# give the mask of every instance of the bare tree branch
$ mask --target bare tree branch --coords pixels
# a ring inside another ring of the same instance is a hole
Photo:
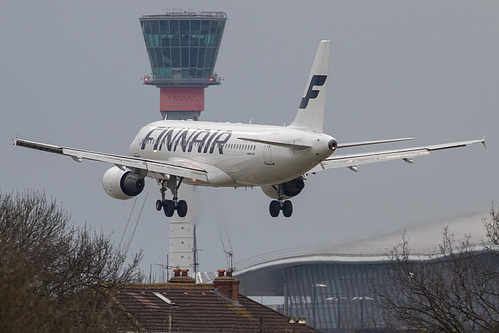
[[[116,331],[117,327],[111,305],[112,296],[122,284],[136,281],[141,254],[136,254],[129,265],[123,250],[114,247],[109,237],[88,228],[76,228],[71,221],[70,215],[66,212],[54,201],[48,202],[44,195],[28,191],[21,194],[0,194],[0,332],[103,332]]]
[[[453,234],[445,227],[442,242],[437,250],[432,256],[417,257],[411,254],[408,242],[404,235],[401,244],[393,248],[388,255],[390,262],[387,282],[374,286],[377,296],[378,305],[385,311],[385,319],[392,328],[402,328],[421,329],[438,332],[491,332],[499,330],[499,263],[497,255],[497,246],[477,247],[471,241],[471,237],[467,234],[462,242],[457,242]],[[492,221],[484,221],[490,243],[497,242],[497,230],[499,230],[499,213],[494,210],[491,213]]]

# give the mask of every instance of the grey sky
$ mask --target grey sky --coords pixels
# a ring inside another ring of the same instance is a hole
[[[258,254],[297,246],[308,247],[318,243],[348,241],[402,228],[489,210],[493,201],[498,201],[499,49],[499,1],[251,1],[19,1],[9,0],[0,2],[0,153],[2,157],[0,186],[3,191],[32,188],[60,201],[78,224],[88,224],[111,234],[119,242],[135,200],[117,201],[107,196],[101,185],[102,176],[110,165],[88,161],[78,164],[69,158],[13,147],[11,140],[18,131],[22,138],[104,152],[127,153],[129,144],[140,127],[159,118],[159,89],[143,85],[138,78],[151,72],[138,19],[143,14],[158,14],[175,7],[226,12],[229,16],[216,68],[217,73],[224,78],[221,86],[207,88],[206,107],[200,119],[271,124],[290,123],[294,117],[320,39],[331,39],[333,43],[325,131],[343,142],[415,136],[416,142],[393,145],[399,147],[480,138],[488,132],[488,150],[476,144],[468,148],[433,153],[429,156],[416,159],[413,166],[400,161],[361,166],[356,174],[344,168],[310,176],[303,193],[293,199],[295,211],[292,218],[271,218],[268,213],[269,200],[260,189],[198,189],[195,194],[200,202],[189,207],[197,212],[201,270],[214,270],[226,265],[218,230],[229,235],[236,261]],[[145,198],[145,206],[131,246],[133,252],[145,250],[144,270],[152,263],[165,263],[168,246],[168,222],[164,215],[155,211],[154,202],[160,195],[155,181],[147,181],[145,192],[138,197],[126,238],[130,236]]]

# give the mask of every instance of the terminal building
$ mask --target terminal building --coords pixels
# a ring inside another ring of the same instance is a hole
[[[305,317],[310,325],[323,332],[357,331],[383,329],[384,323],[382,310],[377,306],[375,293],[372,286],[386,280],[389,261],[388,252],[401,243],[404,232],[415,261],[426,260],[436,254],[442,241],[444,227],[449,225],[449,231],[455,234],[457,242],[467,235],[472,235],[472,241],[479,245],[486,237],[482,221],[483,216],[472,216],[442,223],[435,223],[364,240],[354,241],[338,245],[323,244],[307,251],[290,250],[273,252],[239,262],[235,267],[235,275],[241,282],[241,294],[248,296],[279,296],[283,304],[278,306],[278,310],[289,317]]]

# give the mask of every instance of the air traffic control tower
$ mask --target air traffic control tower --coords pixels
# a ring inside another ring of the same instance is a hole
[[[197,120],[204,109],[204,89],[213,85],[219,85],[221,79],[214,71],[215,65],[228,15],[223,12],[203,12],[197,13],[192,11],[174,10],[162,15],[145,15],[139,18],[151,66],[152,74],[143,77],[144,84],[158,87],[160,91],[160,111],[163,118],[174,120],[185,120],[190,119]],[[176,214],[170,218],[170,233],[169,266],[184,269],[188,269],[191,277],[197,270],[195,231],[189,212],[186,217],[180,217]],[[180,186],[180,195],[186,195],[188,191],[193,191],[187,186]]]
[[[143,78],[145,85],[153,85],[160,88],[160,111],[163,117],[176,120],[185,119],[192,119],[197,120],[200,114],[204,109],[204,89],[212,85],[220,85],[220,79],[214,71],[215,65],[227,18],[224,12],[197,12],[179,10],[161,15],[145,15],[140,18],[141,25],[153,75],[148,75]]]

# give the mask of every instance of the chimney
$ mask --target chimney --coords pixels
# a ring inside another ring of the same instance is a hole
[[[240,281],[237,279],[232,277],[232,271],[230,270],[224,271],[226,270],[218,270],[219,276],[214,280],[214,284],[215,290],[219,292],[223,296],[229,299],[232,303],[239,304],[239,287]],[[224,275],[225,271],[227,273],[225,277]]]
[[[174,275],[169,281],[171,283],[186,283],[195,284],[196,280],[193,278],[188,276],[188,270],[186,269],[181,269],[173,269]]]

